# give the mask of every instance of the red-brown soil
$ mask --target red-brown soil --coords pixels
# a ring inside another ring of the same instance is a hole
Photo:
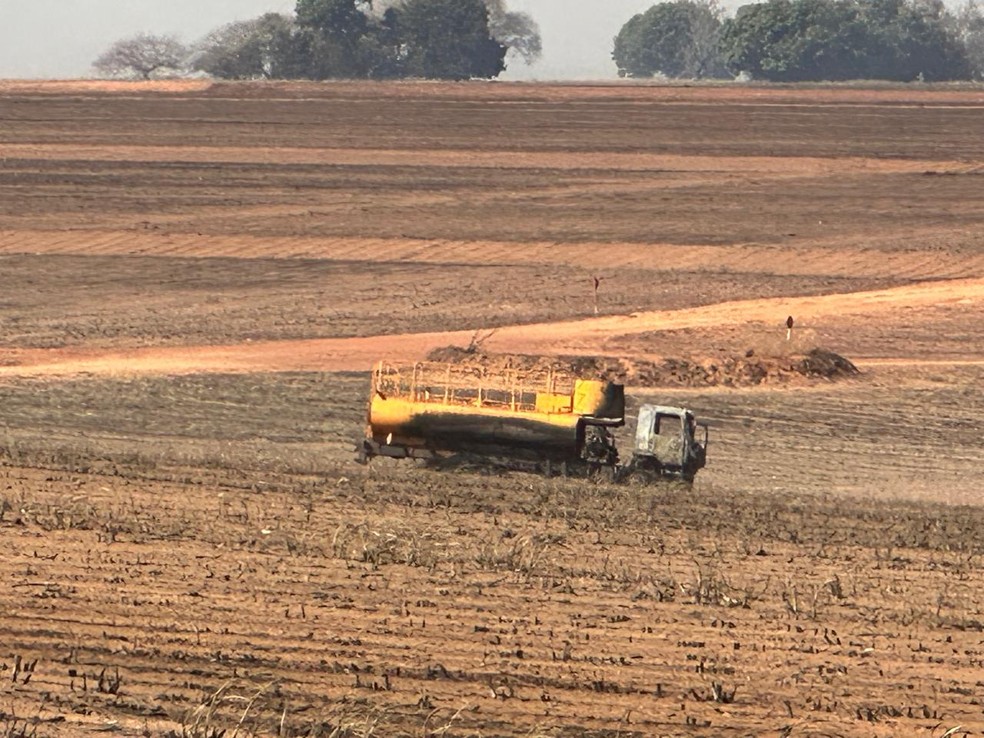
[[[80,735],[434,736],[905,736],[981,735],[984,613],[984,392],[984,144],[979,134],[984,92],[980,87],[654,87],[646,85],[46,83],[0,82],[0,712],[0,737]],[[630,410],[651,399],[689,406],[712,426],[709,462],[692,489],[598,484],[520,474],[442,473],[390,463],[356,466],[352,449],[363,428],[368,367],[378,358],[417,360],[433,349],[476,342],[491,353],[595,357],[646,377],[629,389]],[[671,381],[652,367],[722,367],[749,358],[784,367],[819,345],[850,358],[862,372],[852,379],[814,377],[737,387],[727,382]]]

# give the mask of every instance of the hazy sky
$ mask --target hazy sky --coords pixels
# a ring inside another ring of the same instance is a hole
[[[226,22],[254,17],[268,11],[292,11],[296,0],[0,0],[0,78],[67,78],[91,76],[91,62],[115,40],[137,33],[175,34],[188,43]],[[617,75],[610,57],[613,37],[628,18],[652,5],[658,0],[508,0],[509,9],[529,12],[540,25],[544,50],[542,60],[531,68],[516,60],[501,79],[586,79],[613,78]]]

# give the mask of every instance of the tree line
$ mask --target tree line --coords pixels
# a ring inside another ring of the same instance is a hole
[[[389,79],[407,77],[446,79],[493,78],[505,69],[507,54],[531,63],[541,52],[540,34],[535,22],[528,14],[509,11],[502,0],[297,0],[294,15],[269,13],[253,19],[224,25],[188,47],[175,37],[143,34],[117,41],[93,63],[96,70],[103,74],[148,79],[163,74],[200,73],[224,79]]]
[[[741,77],[782,82],[851,80],[934,81],[984,79],[984,13],[976,0],[951,13],[940,0],[769,0],[739,7],[733,17],[726,17],[714,0],[673,0],[657,4],[628,20],[615,39],[613,54],[620,76],[688,78]]]
[[[984,0],[968,0],[964,7],[950,12],[941,0],[768,0],[739,7],[732,17],[727,17],[715,0],[665,0],[628,19],[615,38],[612,56],[621,77],[747,78],[781,82],[850,80],[940,81],[984,78]],[[388,79],[409,77],[443,79],[493,78],[501,74],[510,58],[532,63],[542,53],[538,24],[528,14],[509,11],[504,0],[297,0],[294,14],[269,13],[253,19],[224,25],[188,47],[173,37],[144,34],[116,42],[93,64],[104,75],[140,77],[197,73],[225,79]]]

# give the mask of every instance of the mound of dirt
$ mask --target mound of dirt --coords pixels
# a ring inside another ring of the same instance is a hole
[[[546,356],[523,354],[488,353],[472,348],[464,348],[456,346],[447,346],[434,349],[427,354],[427,361],[447,363],[474,368],[478,376],[486,376],[513,371],[523,373],[545,372],[549,370],[566,373],[579,377],[616,378],[624,375],[626,362],[613,357],[557,356]]]
[[[746,355],[701,360],[678,358],[666,358],[656,361],[597,356],[569,356],[551,357],[515,354],[493,354],[452,346],[432,350],[427,360],[474,366],[486,374],[515,370],[530,371],[551,369],[565,371],[580,377],[595,377],[641,387],[672,387],[749,386],[784,383],[804,378],[834,380],[855,376],[860,372],[851,361],[836,353],[822,348],[814,348],[805,355],[793,356],[757,356],[750,350]]]
[[[457,346],[451,345],[434,349],[427,354],[428,361],[456,364],[462,364],[475,362],[484,365],[488,362],[489,356],[474,350]]]
[[[668,358],[658,362],[628,362],[625,378],[626,383],[642,386],[674,386],[689,387],[712,386],[749,386],[780,383],[804,377],[832,380],[853,376],[859,373],[855,365],[847,359],[831,351],[815,348],[803,356],[762,356],[750,355],[701,360]]]
[[[831,351],[820,348],[813,348],[799,363],[800,372],[806,376],[817,376],[827,378],[858,375],[859,371],[853,363],[844,357]]]

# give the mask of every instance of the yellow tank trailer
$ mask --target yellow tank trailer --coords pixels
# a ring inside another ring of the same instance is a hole
[[[524,372],[509,370],[491,375],[480,367],[426,363],[399,366],[381,362],[373,369],[366,438],[359,453],[362,461],[374,456],[435,458],[447,453],[465,453],[538,462],[612,467],[618,461],[613,439],[608,428],[624,425],[625,406],[623,385],[592,379],[581,379],[559,371]]]
[[[686,408],[646,404],[639,406],[633,454],[628,463],[621,465],[611,429],[625,424],[624,386],[601,380],[579,378],[558,370],[531,372],[508,370],[494,373],[479,366],[421,363],[400,366],[382,362],[373,369],[365,440],[359,446],[359,460],[364,463],[373,457],[437,459],[454,453],[506,460],[511,465],[532,462],[550,472],[552,464],[559,464],[563,472],[591,472],[608,467],[614,480],[672,478],[692,482],[697,471],[706,464],[707,428]]]

